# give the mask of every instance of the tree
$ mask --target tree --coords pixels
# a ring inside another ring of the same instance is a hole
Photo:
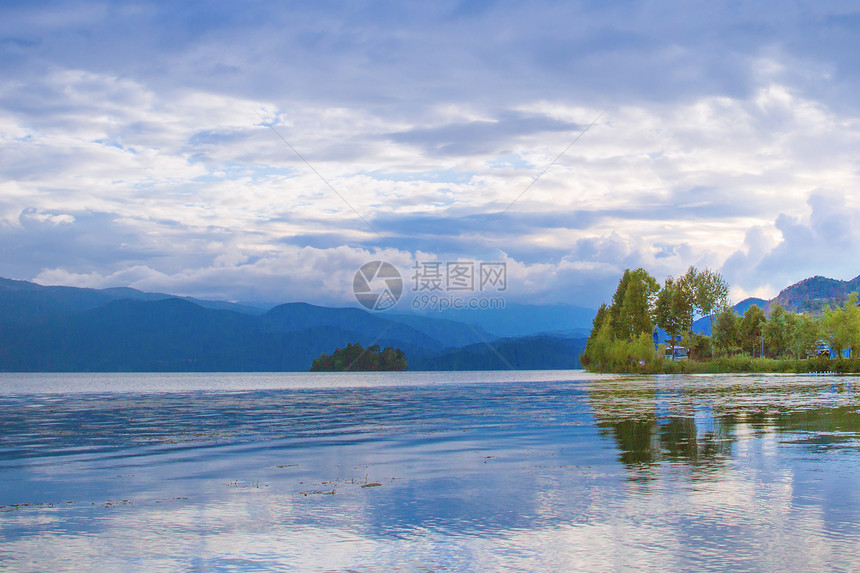
[[[327,371],[394,371],[407,369],[407,364],[404,353],[399,349],[394,349],[390,346],[380,351],[380,346],[375,344],[366,349],[360,344],[349,343],[345,349],[338,348],[332,355],[322,354],[314,360],[311,368],[312,372]]]
[[[598,332],[602,326],[608,322],[610,318],[609,311],[609,307],[603,302],[598,309],[593,320],[592,334]]]
[[[631,274],[629,269],[625,269],[613,295],[612,302],[608,308],[611,321],[611,325],[613,338],[624,338],[627,330],[627,328],[622,316],[622,309],[627,288],[630,282]]]
[[[763,343],[769,356],[773,358],[782,356],[786,354],[789,347],[791,334],[794,324],[794,315],[785,311],[780,305],[774,304],[770,311],[770,315],[767,319],[762,328]]]
[[[712,326],[712,341],[717,351],[723,354],[732,354],[738,350],[740,345],[739,340],[739,319],[732,307],[724,305],[717,314]]]
[[[713,314],[715,310],[728,304],[728,296],[729,288],[727,283],[719,273],[706,268],[702,271],[694,274],[695,305],[703,316],[711,316],[711,324],[713,324]],[[696,271],[692,266],[691,270]]]
[[[789,340],[789,348],[795,359],[802,359],[813,355],[821,335],[819,322],[809,315],[803,314],[795,316]]]
[[[860,353],[860,307],[858,307],[858,293],[853,291],[849,296],[844,305],[849,334],[848,339],[848,346],[851,350],[851,358],[857,358]]]
[[[751,356],[759,355],[762,342],[762,326],[766,319],[763,311],[756,305],[751,305],[744,314],[740,322],[739,331],[742,349],[749,352]]]
[[[604,313],[605,319],[598,320],[601,314],[600,309],[594,320],[594,326],[588,338],[584,352],[580,357],[580,362],[583,367],[588,367],[592,366],[598,370],[611,369],[610,361],[611,349],[614,345],[610,324],[611,320],[608,315],[608,311]],[[604,304],[601,308],[605,308]]]
[[[605,303],[602,303],[598,309],[593,320],[593,326],[589,334],[583,354],[580,355],[580,362],[583,367],[586,367],[593,363],[599,364],[604,353],[602,348],[610,341],[609,326],[611,319],[609,309]]]
[[[720,274],[709,269],[698,271],[694,266],[690,266],[685,274],[676,280],[669,277],[657,297],[656,306],[656,323],[671,335],[673,346],[675,337],[691,331],[693,318],[697,312],[703,316],[710,316],[712,330],[713,332],[713,313],[715,309],[727,305],[728,286]]]
[[[651,335],[653,328],[653,309],[655,297],[660,288],[657,280],[643,269],[639,268],[632,272],[625,294],[621,313],[626,324],[628,338],[637,338],[643,334]]]
[[[662,288],[658,293],[655,305],[657,326],[665,330],[670,335],[673,348],[678,336],[690,331],[692,327],[693,311],[692,301],[693,296],[688,282],[680,279],[676,281],[671,277],[667,277]]]
[[[659,289],[659,285],[655,278],[642,268],[638,268],[632,271],[626,269],[614,294],[612,304],[609,310],[612,321],[612,329],[614,338],[625,340],[636,338],[643,333],[651,334],[653,326],[652,322],[654,299]]]
[[[611,306],[602,303],[593,320],[593,326],[580,361],[583,366],[592,367],[598,370],[635,370],[641,362],[650,363],[654,358],[654,346],[652,340],[654,299],[660,285],[648,272],[641,268],[633,270],[626,269],[616,289]]]
[[[728,306],[728,286],[719,274],[708,269],[700,272],[692,266],[680,278],[667,277],[662,287],[645,269],[626,270],[619,281],[610,305],[602,304],[593,319],[593,327],[580,360],[582,365],[590,369],[628,372],[651,368],[650,363],[657,358],[652,338],[654,325],[670,334],[672,347],[682,338],[690,341],[691,358],[698,359],[715,356],[714,345],[710,337],[692,335],[692,324],[696,311],[711,317],[713,336],[724,352],[734,352],[738,347],[738,319]],[[721,308],[722,323],[718,326],[713,325],[713,312]],[[760,337],[760,327],[756,333]]]
[[[842,307],[831,308],[825,311],[822,317],[822,331],[828,339],[831,347],[831,355],[841,356],[843,350],[850,349],[853,357],[857,357],[860,346],[860,310],[857,306],[858,296],[856,292],[851,294]]]
[[[702,271],[698,271],[694,266],[690,266],[688,271],[678,280],[687,286],[691,294],[691,312],[709,317],[709,324],[713,334],[713,313],[715,309],[728,304],[728,285],[719,273],[706,268]],[[711,357],[715,356],[713,342],[711,338],[708,342],[711,348]]]

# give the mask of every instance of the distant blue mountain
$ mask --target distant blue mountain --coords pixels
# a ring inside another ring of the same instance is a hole
[[[356,308],[333,308],[317,306],[306,303],[287,303],[273,308],[263,315],[262,320],[276,332],[292,332],[313,327],[335,327],[361,335],[362,339],[377,340],[397,340],[403,346],[421,350],[422,355],[440,351],[450,346],[444,342],[406,324],[384,318],[379,313],[372,313]],[[466,325],[457,325],[462,330],[466,329]]]
[[[383,316],[388,320],[405,324],[441,342],[447,347],[455,348],[473,344],[490,342],[496,339],[495,335],[489,333],[477,325],[440,318],[417,315],[387,313]]]
[[[574,336],[587,335],[590,331],[596,310],[578,306],[562,304],[546,305],[528,305],[508,303],[501,309],[448,309],[437,312],[429,312],[422,315],[448,319],[477,326],[487,332],[499,337],[522,337],[550,333],[566,333]]]
[[[742,316],[750,306],[756,305],[764,310],[770,302],[759,298],[748,298],[731,307],[738,316]],[[694,333],[711,336],[711,316],[704,316],[694,321],[692,327]],[[667,333],[661,329],[658,329],[658,339],[660,342],[667,341],[669,337]]]
[[[176,297],[124,288],[99,290],[70,287],[46,287],[23,281],[0,279],[0,371],[261,371],[308,370],[314,358],[355,341],[366,346],[393,346],[403,350],[412,369],[561,368],[576,367],[584,340],[560,336],[500,340],[478,326],[436,317],[374,313],[356,308],[327,308],[304,303],[286,303],[264,312],[254,307]]]
[[[755,305],[762,309],[762,310],[766,310],[770,303],[770,301],[759,298],[752,298],[747,298],[733,306],[735,313],[741,316],[745,313],[748,308]]]
[[[541,336],[500,339],[491,343],[474,344],[427,358],[419,357],[410,365],[410,369],[421,370],[508,370],[581,369],[579,358],[585,348],[586,338],[566,338],[541,335]]]
[[[171,299],[184,299],[206,308],[235,311],[247,314],[262,314],[266,310],[251,306],[219,301],[210,301],[159,293],[148,293],[126,287],[99,289],[59,286],[43,286],[31,282],[0,278],[0,321],[21,320],[25,322],[37,317],[54,316],[60,314],[68,314],[94,308],[116,300],[132,300],[149,301]]]
[[[769,306],[769,301],[758,298],[747,298],[732,307],[734,311],[738,316],[742,316],[748,308],[754,305],[764,310]],[[709,336],[711,335],[711,321],[710,316],[705,316],[693,322],[693,332]]]

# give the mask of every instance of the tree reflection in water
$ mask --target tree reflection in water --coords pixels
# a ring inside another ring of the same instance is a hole
[[[806,445],[817,452],[826,447],[848,447],[860,450],[860,413],[851,378],[810,377],[799,382],[795,376],[788,385],[779,377],[726,376],[704,377],[684,376],[629,377],[600,379],[588,383],[589,402],[601,434],[614,440],[619,450],[619,459],[630,471],[629,478],[637,480],[655,478],[653,470],[662,463],[681,463],[703,476],[724,466],[731,458],[733,445],[745,435],[782,434],[782,440]]]

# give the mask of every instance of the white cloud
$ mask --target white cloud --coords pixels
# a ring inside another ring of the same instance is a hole
[[[67,214],[56,214],[39,212],[32,210],[26,210],[21,213],[20,219],[25,219],[35,221],[41,223],[49,223],[56,226],[57,225],[70,224],[75,222],[74,216]]]
[[[586,274],[643,265],[655,274],[678,274],[691,264],[719,267],[728,257],[727,270],[741,289],[754,289],[757,244],[744,257],[736,253],[751,228],[774,226],[783,233],[793,233],[793,220],[802,216],[813,173],[844,189],[857,184],[856,166],[848,157],[857,147],[860,125],[854,118],[841,118],[777,85],[764,86],[747,101],[722,97],[706,98],[681,106],[626,107],[613,110],[521,197],[523,192],[576,133],[549,131],[526,141],[513,132],[468,164],[469,175],[454,181],[435,181],[436,173],[457,173],[465,166],[459,158],[438,157],[417,147],[384,142],[385,134],[405,127],[364,111],[307,107],[289,119],[279,111],[278,134],[292,138],[335,192],[256,117],[259,102],[189,91],[169,101],[140,85],[112,77],[72,71],[55,73],[45,80],[45,99],[68,93],[71,102],[55,124],[44,112],[35,124],[25,128],[26,114],[18,114],[17,132],[26,136],[3,140],[2,146],[31,167],[26,178],[7,179],[3,184],[14,192],[1,199],[7,219],[84,225],[77,213],[105,212],[130,234],[129,238],[158,257],[152,261],[117,259],[97,268],[45,266],[32,276],[56,281],[60,271],[115,285],[125,266],[150,268],[155,275],[130,285],[201,295],[204,290],[230,299],[311,296],[318,301],[349,300],[348,292],[331,286],[332,266],[326,267],[327,277],[304,273],[300,282],[281,277],[286,287],[275,288],[248,278],[289,272],[283,263],[306,248],[318,258],[339,248],[365,253],[374,244],[414,254],[419,236],[444,238],[450,242],[436,255],[473,256],[474,249],[500,249],[530,268],[537,284],[558,288],[537,293],[524,275],[523,294],[557,300],[570,291],[570,264]],[[557,117],[583,125],[596,111],[543,101],[521,108],[522,117]],[[503,210],[519,197],[510,210],[479,235],[494,215],[470,229],[457,227],[462,218]],[[507,148],[533,170],[498,169],[492,161]],[[436,218],[425,228],[389,224],[406,215]],[[96,94],[107,105],[95,123],[84,93]],[[358,148],[337,162],[327,155],[344,140]],[[828,223],[817,231],[825,239],[841,228]],[[840,245],[850,245],[854,235],[843,228]],[[574,290],[593,305],[601,296]],[[448,109],[437,121],[443,129],[452,112]],[[218,282],[218,290],[205,287],[206,278]],[[311,247],[317,236],[331,245]],[[373,225],[373,230],[354,214],[353,208]],[[839,270],[839,258],[831,258],[832,270]],[[304,289],[308,282],[324,288]],[[16,165],[5,164],[14,177]],[[783,275],[769,271],[771,281]]]
[[[855,278],[860,272],[853,255],[860,246],[860,209],[849,202],[847,192],[816,191],[809,194],[807,201],[808,211],[797,218],[782,213],[777,216],[772,227],[779,235],[775,241],[770,226],[756,227],[748,231],[744,247],[731,255],[725,265],[727,277],[736,281],[740,295],[754,293],[765,298],[772,298],[784,287],[810,276],[819,275],[845,280]]]
[[[718,6],[704,14],[682,15],[658,5],[619,21],[611,7],[585,14],[563,7],[525,13],[513,8],[453,17],[444,6],[406,14],[394,29],[382,31],[369,13],[285,13],[262,6],[268,25],[246,21],[228,26],[215,15],[191,36],[169,27],[164,33],[174,52],[170,61],[158,58],[141,38],[167,11],[141,7],[134,15],[120,10],[87,10],[68,23],[63,52],[51,37],[43,45],[39,71],[7,75],[0,83],[0,231],[13,247],[0,251],[0,274],[29,278],[61,270],[73,276],[115,277],[125,269],[143,267],[167,277],[258,271],[305,247],[323,253],[342,247],[362,252],[378,249],[472,257],[500,251],[533,270],[546,266],[547,298],[583,297],[594,302],[609,297],[604,274],[643,264],[656,275],[678,274],[692,264],[724,268],[740,292],[764,292],[801,273],[780,270],[779,251],[759,260],[762,247],[749,233],[795,241],[809,215],[808,196],[815,188],[850,193],[857,187],[860,120],[850,106],[819,89],[823,82],[854,82],[835,52],[803,52],[800,33],[769,42],[749,35]],[[58,20],[21,9],[8,13],[23,35],[14,52],[29,62],[36,56],[25,38],[62,27]],[[106,53],[66,60],[82,46],[77,35],[88,27],[102,29],[128,64],[119,69]],[[831,224],[817,224],[817,243],[847,249],[856,244],[854,235]],[[841,276],[857,274],[848,257],[836,257],[803,268]],[[450,33],[435,59],[417,49],[438,42],[425,30],[428,19]],[[523,195],[536,176],[602,111],[601,120]],[[316,30],[314,51],[292,59],[301,35],[297,20]],[[237,277],[218,290],[238,300],[260,294]],[[542,25],[547,43],[528,41],[507,25],[515,21],[521,26]],[[573,266],[601,292],[569,289]],[[572,62],[547,49],[551,38],[581,55]],[[481,30],[493,32],[482,39],[499,49],[517,47],[516,55],[475,45]],[[770,18],[751,8],[741,18],[753,27]],[[811,25],[791,10],[782,17],[801,26]],[[188,277],[175,283],[190,289],[203,282]],[[304,156],[326,181],[311,170],[290,147]],[[39,244],[38,256],[26,257],[26,249]],[[235,48],[215,50],[216,39]],[[530,69],[529,82],[513,80]],[[258,112],[278,130],[266,128]]]

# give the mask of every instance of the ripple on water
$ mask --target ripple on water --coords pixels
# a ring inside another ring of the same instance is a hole
[[[249,375],[167,375],[73,376],[64,392],[62,376],[26,377],[0,375],[4,433],[0,437],[0,563],[12,569],[55,570],[201,569],[362,570],[420,569],[489,570],[725,569],[784,570],[850,569],[860,563],[860,450],[860,408],[851,378],[815,376],[592,376],[580,373],[460,374],[405,373],[399,376]]]

